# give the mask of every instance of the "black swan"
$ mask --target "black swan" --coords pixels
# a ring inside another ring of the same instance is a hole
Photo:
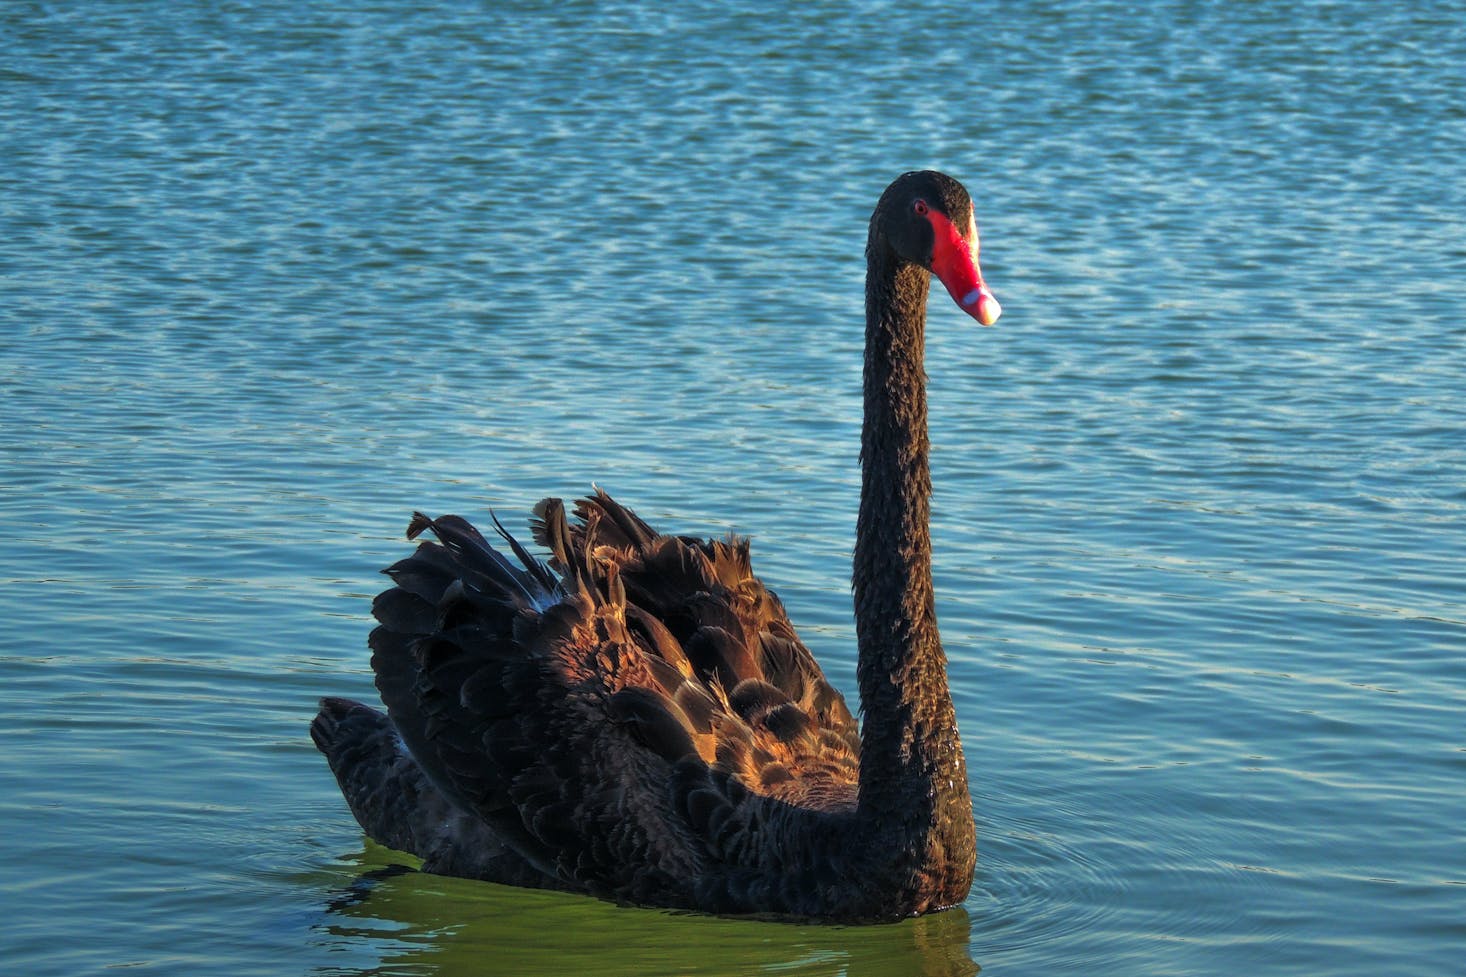
[[[709,912],[854,922],[893,920],[958,904],[969,893],[977,853],[965,765],[935,617],[928,524],[930,484],[923,347],[929,273],[936,274],[963,311],[988,326],[1001,311],[980,277],[974,209],[966,189],[943,173],[904,173],[883,193],[871,219],[867,249],[862,488],[852,572],[863,730],[796,635],[778,598],[752,574],[747,540],[663,536],[600,490],[576,504],[572,521],[558,498],[540,502],[531,521],[533,537],[551,556],[539,562],[494,519],[506,556],[461,517],[414,515],[407,536],[436,536],[387,571],[394,583],[373,604],[372,665],[387,715],[353,701],[326,697],[310,729],[361,828],[380,844],[420,855],[425,871],[596,895],[625,903]]]

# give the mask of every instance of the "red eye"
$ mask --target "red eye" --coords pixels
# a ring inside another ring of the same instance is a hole
[[[927,215],[929,209],[927,204],[924,200],[918,199],[913,203],[913,209],[916,214],[923,216]]]

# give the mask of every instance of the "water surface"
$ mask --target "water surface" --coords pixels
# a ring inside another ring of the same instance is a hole
[[[1466,934],[1466,857],[1459,825],[1466,771],[1466,421],[1463,16],[1457,4],[1176,3],[805,4],[781,13],[693,1],[658,10],[632,4],[7,4],[0,19],[0,575],[0,811],[9,845],[0,954],[16,974],[682,974],[1273,974],[1437,976],[1455,971]],[[680,916],[401,872],[402,857],[365,843],[304,731],[320,693],[370,697],[366,612],[413,508],[518,521],[539,497],[605,486],[668,531],[752,535],[755,559],[837,684],[854,696],[848,569],[857,493],[863,234],[875,196],[902,169],[947,169],[973,189],[984,234],[984,269],[1007,314],[991,331],[942,306],[929,323],[938,602],[980,827],[979,878],[963,910],[892,927],[794,927]]]

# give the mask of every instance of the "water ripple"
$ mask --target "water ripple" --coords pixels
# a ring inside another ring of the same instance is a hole
[[[16,945],[6,962],[38,977],[125,966],[184,973],[451,972],[507,952],[520,972],[635,969],[643,957],[676,972],[858,973],[1248,972],[1431,977],[1455,968],[1464,867],[1458,850],[1466,616],[1461,288],[1466,277],[1461,18],[1446,5],[1063,3],[978,12],[949,3],[806,3],[778,12],[696,1],[674,5],[313,5],[247,0],[229,4],[4,5],[0,148],[0,517],[7,540],[0,661],[6,818],[23,874],[0,898]],[[405,876],[360,882],[382,866],[361,840],[303,732],[316,694],[372,695],[363,645],[376,570],[402,556],[410,511],[499,512],[516,525],[538,497],[604,485],[670,531],[752,534],[756,561],[839,686],[855,688],[848,574],[858,486],[862,253],[870,202],[897,170],[931,164],[964,178],[978,202],[985,272],[1007,311],[999,329],[975,331],[938,303],[928,333],[938,605],[981,828],[982,865],[967,913],[880,931],[746,929]],[[332,909],[335,895],[369,888],[366,909]]]

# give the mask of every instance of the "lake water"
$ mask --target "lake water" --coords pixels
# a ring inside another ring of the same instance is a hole
[[[14,975],[681,974],[720,975],[1266,975],[1438,977],[1459,972],[1466,936],[1466,239],[1466,13],[1459,3],[807,3],[766,11],[730,3],[236,3],[6,3],[0,10],[0,681],[3,970]],[[402,534],[413,508],[522,522],[535,500],[603,485],[668,531],[753,536],[755,561],[839,686],[855,689],[848,575],[856,506],[864,224],[877,194],[902,169],[944,168],[972,189],[984,235],[984,269],[1007,314],[986,331],[940,301],[929,323],[938,602],[979,821],[979,878],[964,909],[894,926],[833,929],[680,916],[405,872],[401,856],[365,843],[305,731],[320,693],[373,697],[364,642],[377,569],[409,552]]]

